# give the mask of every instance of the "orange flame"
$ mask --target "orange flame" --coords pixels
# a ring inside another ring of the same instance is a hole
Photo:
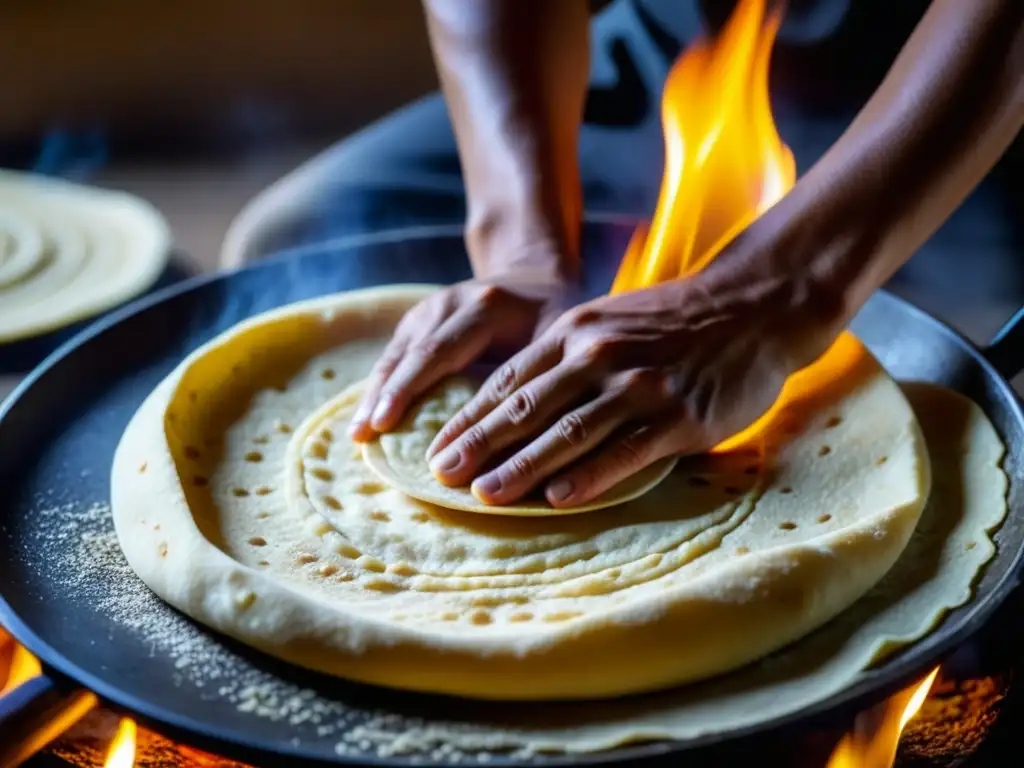
[[[636,230],[613,282],[612,293],[624,292],[694,274],[712,261],[734,237],[783,197],[795,184],[796,172],[792,153],[779,137],[771,111],[768,88],[770,54],[781,20],[780,12],[767,13],[765,0],[742,0],[717,39],[701,42],[686,50],[672,67],[664,87],[662,110],[666,163],[658,203],[650,226]],[[714,447],[717,453],[744,447],[757,447],[768,426],[784,413],[826,390],[831,382],[853,379],[867,356],[862,344],[847,332],[815,363],[789,377],[773,407],[745,430]]]
[[[778,135],[771,113],[768,90],[769,57],[781,19],[778,13],[767,14],[764,0],[742,0],[717,40],[700,43],[685,52],[673,66],[664,89],[662,111],[666,150],[665,169],[657,207],[650,226],[636,230],[612,285],[613,294],[695,274],[713,260],[731,240],[790,190],[796,178],[793,156]],[[857,729],[840,741],[827,768],[890,768],[902,730],[921,707],[938,672],[937,668],[923,681],[857,718]],[[716,447],[715,451],[726,451],[758,439],[769,424],[790,411],[799,412],[838,383],[855,380],[868,354],[857,338],[845,332],[817,362],[790,376],[773,408],[745,430]]]
[[[612,293],[626,291],[691,274],[708,264],[735,236],[782,197],[795,183],[796,173],[792,152],[781,142],[772,117],[768,93],[769,58],[781,18],[779,13],[766,14],[764,0],[747,0],[738,6],[720,36],[712,42],[702,41],[685,51],[672,67],[663,89],[662,116],[665,141],[665,169],[659,199],[649,233],[637,232],[612,286]]]
[[[858,715],[852,732],[845,735],[832,754],[826,768],[890,768],[894,763],[900,737],[907,724],[921,708],[939,672],[938,666],[922,681],[900,692],[874,708]]]
[[[98,699],[90,692],[80,692],[74,696],[43,726],[6,752],[0,744],[0,761],[5,765],[20,765],[70,728],[98,704]],[[42,673],[39,661],[2,628],[0,629],[0,698]]]
[[[122,718],[119,724],[118,729],[113,739],[103,768],[130,768],[134,767],[136,745],[137,729],[135,721],[129,718]]]

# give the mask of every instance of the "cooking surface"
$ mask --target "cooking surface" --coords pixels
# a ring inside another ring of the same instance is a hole
[[[231,648],[212,658],[205,655],[212,643],[194,643],[195,632],[181,628],[185,621],[160,604],[148,605],[144,592],[132,591],[130,574],[112,564],[112,539],[99,523],[107,499],[106,468],[87,462],[82,454],[108,458],[134,407],[126,401],[139,400],[173,363],[168,359],[144,365],[138,379],[121,374],[117,386],[94,401],[103,408],[73,423],[34,473],[24,501],[49,514],[50,528],[42,534],[16,525],[13,534],[19,546],[34,545],[41,538],[54,556],[67,557],[70,563],[99,562],[106,581],[65,573],[87,596],[76,609],[50,618],[62,644],[83,656],[105,658],[107,679],[130,680],[154,669],[166,682],[167,699],[173,699],[175,687],[208,674],[213,662],[221,664],[228,680],[204,680],[209,696],[189,714],[222,718],[214,700],[232,675],[241,672],[244,681],[258,680],[275,669],[274,661],[240,662]],[[214,270],[220,242],[230,220],[254,193],[337,136],[305,139],[283,131],[272,141],[257,142],[256,151],[190,158],[129,157],[115,148],[94,167],[86,180],[141,194],[167,214],[182,250],[181,263],[192,272]],[[1023,258],[1019,196],[1020,140],[1014,164],[1004,160],[1002,177],[986,180],[958,214],[925,246],[930,267],[905,270],[890,287],[952,324],[977,343],[984,343],[1024,298],[1024,287],[1010,279],[993,278],[977,266],[995,253],[1008,263]],[[793,148],[803,171],[840,131],[846,118],[811,118],[782,110],[779,115],[780,131]],[[82,728],[95,728],[95,749],[84,753],[64,740],[54,751],[31,762],[31,768],[52,768],[65,763],[51,756],[60,753],[83,767],[99,766],[117,718],[107,714],[91,718]],[[1002,732],[967,766],[1002,766],[1001,749],[1018,744],[1024,700],[1019,686],[1006,711]],[[922,735],[928,726],[927,705],[924,716],[910,725],[900,766],[960,765],[956,750],[936,762],[935,742]],[[140,612],[128,623],[111,622],[110,631],[84,638],[79,627],[101,601],[122,600]],[[213,307],[201,318],[211,335],[238,316],[285,299],[272,291],[235,303],[221,315]],[[152,638],[152,654],[144,668],[126,663],[110,650],[118,640],[140,630]],[[817,737],[804,731],[809,745],[796,749],[806,757],[786,764],[822,768],[834,736]],[[335,698],[360,697],[360,710],[379,700],[393,705],[386,694],[311,678],[308,684],[328,687]],[[289,714],[277,722],[260,716],[261,726],[277,732],[307,734],[330,725],[330,715],[321,713],[321,723],[288,723]],[[52,585],[40,575],[27,572],[26,604],[48,599]],[[207,764],[189,757],[163,760],[157,751],[141,758],[139,766]],[[325,285],[342,285],[349,266],[336,264],[318,275]],[[0,399],[17,381],[0,350]],[[73,516],[61,506],[69,499],[58,490],[73,487],[90,503],[83,508],[76,502]],[[777,746],[793,747],[794,739],[779,737],[762,746],[759,762]],[[258,706],[259,691],[246,693],[234,685],[239,704]],[[196,344],[185,340],[185,328],[174,354],[183,355]],[[994,669],[968,665],[969,674],[990,674]],[[750,758],[736,754],[725,764],[745,764]],[[307,680],[289,669],[284,672],[304,686]],[[249,716],[235,708],[225,717],[242,719]],[[931,354],[929,349],[905,350],[910,356]],[[265,705],[273,712],[298,705]],[[325,750],[338,739],[325,734]],[[1017,378],[1017,392],[1024,392],[1024,378]],[[279,761],[259,761],[266,765],[292,764]],[[72,517],[65,529],[55,523]],[[336,31],[328,31],[334,47]],[[404,70],[397,79],[409,79]],[[145,619],[151,609],[156,618]]]
[[[275,172],[270,164],[265,176],[253,174],[249,182],[215,184],[213,191],[191,194],[182,187],[185,176],[171,169],[149,164],[113,164],[97,176],[100,183],[109,178],[111,183],[141,193],[166,212],[177,230],[193,243],[199,257],[187,257],[184,262],[192,271],[206,271],[214,268],[215,251],[208,246],[218,241],[218,229],[225,226],[247,195]],[[108,457],[133,408],[116,405],[113,394],[106,396],[113,405],[104,416],[77,423],[59,451],[48,458],[36,480],[36,490],[43,495],[43,509],[58,509],[65,499],[51,490],[74,484],[84,490],[84,497],[102,506],[107,500],[106,475],[80,463],[79,446]],[[968,283],[963,291],[934,290],[926,282],[898,278],[893,287],[954,323],[976,342],[983,343],[1016,307],[1004,297],[984,302]],[[929,246],[942,251],[946,262],[953,270],[969,269],[964,225],[960,223],[954,231],[941,230]],[[155,639],[153,666],[163,666],[169,680],[181,680],[203,666],[194,659],[203,652],[201,646],[181,655],[157,660],[159,652]],[[979,214],[982,235],[975,247],[1004,249],[1013,243],[1005,237],[1006,226],[994,232],[987,224],[994,211],[984,205],[973,210]],[[136,391],[139,398],[167,371],[147,369],[137,380],[121,382],[119,392]],[[74,613],[64,617],[53,617],[68,645],[81,646],[81,635],[75,631]],[[352,266],[341,262],[317,275],[326,285],[342,285]],[[245,304],[236,303],[232,310],[242,313],[273,305],[281,294],[252,296]],[[97,652],[131,630],[112,627],[107,636],[90,639],[86,653]],[[267,727],[279,727],[304,733],[325,727],[325,723],[275,726],[267,719]],[[94,530],[96,520],[89,521],[87,507],[82,520],[72,526],[77,535]],[[111,539],[96,538],[90,555],[104,557]],[[0,396],[16,384],[17,376],[0,376]],[[33,599],[47,599],[46,583],[37,583],[31,593]],[[157,604],[158,617],[149,628],[163,621],[170,626],[184,620],[166,617]],[[257,667],[246,664],[247,675],[273,670],[273,661]],[[806,765],[823,766],[819,751],[812,750],[814,757]],[[107,591],[108,583],[93,583],[93,595]],[[112,668],[111,673],[120,676],[141,670]],[[198,714],[211,716],[216,706],[208,701],[209,710],[197,709]],[[194,345],[182,343],[178,354],[182,356]],[[207,317],[216,324],[218,319],[230,325],[230,317]],[[226,175],[234,173],[229,163],[221,168]],[[1024,391],[1024,381],[1017,379],[1018,391]],[[88,613],[92,603],[83,602],[82,609]],[[625,246],[625,238],[612,249]],[[81,557],[86,552],[80,551],[70,557]],[[927,761],[908,765],[931,765]],[[365,267],[355,266],[356,271],[365,271]],[[915,354],[929,354],[925,348]],[[257,695],[247,694],[249,702]],[[213,691],[215,683],[211,682],[208,690]],[[106,745],[102,737],[97,743]],[[453,272],[453,279],[462,273]]]
[[[0,454],[11,459],[44,450],[31,467],[10,466],[11,478],[19,476],[0,536],[7,551],[32,554],[0,565],[0,577],[15,611],[33,615],[33,628],[47,636],[57,651],[97,674],[84,682],[103,696],[120,689],[120,699],[146,716],[154,689],[161,691],[160,704],[170,722],[215,723],[224,729],[258,733],[263,744],[287,745],[299,738],[304,749],[328,759],[336,755],[342,729],[367,720],[377,707],[409,714],[435,711],[443,702],[446,716],[458,718],[460,709],[480,714],[482,705],[380,691],[305,674],[251,654],[241,655],[233,643],[215,643],[153,597],[132,577],[113,539],[106,513],[110,459],[122,430],[142,398],[187,352],[242,318],[283,303],[337,289],[384,282],[455,280],[468,271],[456,229],[425,251],[422,241],[407,239],[359,252],[326,252],[266,266],[231,277],[231,291],[220,281],[181,296],[173,303],[176,326],[159,304],[141,313],[131,327],[136,338],[163,339],[162,344],[132,344],[115,328],[94,338],[90,356],[66,360],[61,375],[48,377],[48,386],[30,389],[23,413],[45,413],[47,418],[32,431],[39,444],[0,445]],[[886,310],[886,301],[875,300],[872,321],[858,324],[868,343],[885,345],[882,361],[896,375],[956,382],[958,352],[944,345],[941,330],[922,335],[914,320]],[[592,252],[611,256],[588,273],[593,292],[604,289],[630,232],[629,227],[588,227],[587,243]],[[1011,440],[1018,439],[1007,420],[996,419],[997,428]],[[121,648],[148,647],[144,662]],[[70,603],[60,598],[63,588],[83,597]],[[99,617],[103,631],[82,634]],[[990,586],[999,574],[990,567],[983,583]],[[284,277],[259,278],[263,272]]]

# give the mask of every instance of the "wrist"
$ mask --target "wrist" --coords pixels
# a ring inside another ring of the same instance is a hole
[[[742,323],[760,327],[765,344],[774,345],[793,373],[818,358],[844,329],[859,307],[859,298],[853,289],[855,284],[847,270],[836,267],[850,263],[845,254],[856,239],[836,236],[829,242],[816,236],[813,225],[800,226],[806,220],[790,211],[779,211],[776,219],[773,208],[725,249],[712,263],[690,281],[705,299],[706,312],[735,317]],[[836,255],[840,249],[845,255],[841,258]]]
[[[515,206],[504,204],[479,204],[471,207],[465,231],[465,242],[475,276],[482,279],[509,277],[547,282],[574,283],[578,278],[578,219],[572,236],[567,233],[565,224],[533,206]]]

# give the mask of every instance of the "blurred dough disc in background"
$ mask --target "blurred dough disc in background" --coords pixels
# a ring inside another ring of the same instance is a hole
[[[169,227],[163,216],[147,202],[128,194],[100,189],[31,174],[0,170],[0,344],[40,335],[100,313],[141,294],[155,283],[166,266],[172,241]]]

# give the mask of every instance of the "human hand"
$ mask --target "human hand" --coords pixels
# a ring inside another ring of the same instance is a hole
[[[372,372],[350,428],[352,438],[362,442],[394,427],[417,397],[446,376],[459,371],[489,352],[501,353],[503,358],[521,349],[554,321],[570,302],[570,284],[547,275],[526,275],[464,281],[434,293],[406,313]]]
[[[826,349],[828,341],[821,333],[810,354],[805,332],[793,333],[786,329],[801,325],[782,307],[771,308],[761,301],[729,300],[707,293],[696,278],[594,300],[565,313],[541,337],[499,368],[439,433],[426,453],[435,476],[443,483],[454,486],[471,484],[474,495],[486,504],[511,504],[542,483],[548,500],[556,508],[584,504],[642,468],[667,455],[705,451],[750,425],[774,403],[787,377]],[[518,447],[515,453],[491,470],[489,466],[498,456]]]

